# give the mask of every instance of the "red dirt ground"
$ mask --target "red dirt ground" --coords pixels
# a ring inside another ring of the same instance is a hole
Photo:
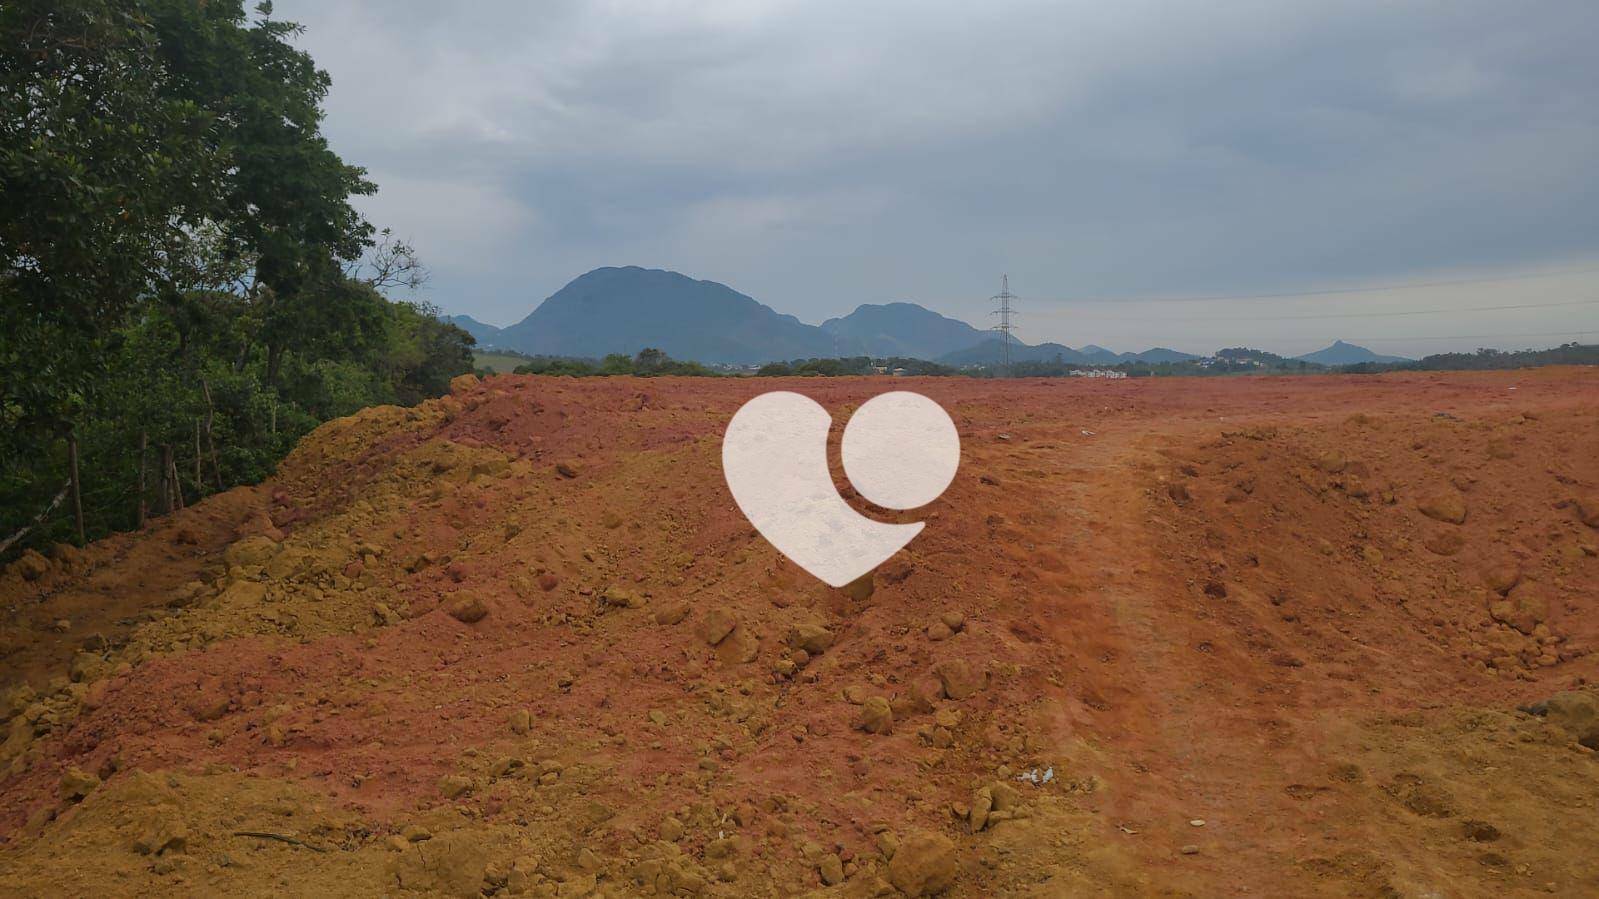
[[[411,410],[380,408],[320,428],[261,489],[234,491],[24,579],[19,567],[0,578],[5,738],[0,750],[0,890],[35,895],[498,893],[540,895],[914,895],[948,876],[951,895],[1579,895],[1599,893],[1599,761],[1566,720],[1516,708],[1599,680],[1599,370],[1548,369],[1506,373],[1118,381],[915,379],[557,379],[499,376]],[[863,589],[830,590],[778,555],[743,520],[720,478],[720,433],[740,403],[767,389],[796,389],[833,411],[836,435],[853,407],[888,388],[921,391],[947,408],[962,435],[962,468],[946,495],[913,515],[929,527]],[[890,733],[860,729],[871,696],[889,701]],[[705,628],[724,615],[736,626],[713,645]]]

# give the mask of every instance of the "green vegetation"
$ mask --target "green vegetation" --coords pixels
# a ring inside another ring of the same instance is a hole
[[[530,363],[535,357],[513,352],[493,351],[479,351],[473,353],[473,368],[480,373],[499,374],[508,374],[514,372],[517,367]]]
[[[298,438],[322,421],[379,402],[411,403],[446,390],[450,376],[471,370],[470,336],[438,320],[431,309],[385,299],[384,290],[418,286],[426,275],[411,247],[365,222],[349,203],[376,187],[331,151],[319,130],[329,78],[289,42],[298,26],[274,19],[266,2],[249,18],[238,0],[9,0],[0,12],[0,551],[67,538],[89,539],[222,489],[263,478]],[[61,510],[24,530],[47,507]]]
[[[611,354],[596,362],[592,360],[542,356],[529,357],[529,361],[514,368],[514,374],[561,375],[580,377],[629,375],[647,377],[667,375],[696,376],[716,376],[720,374],[698,363],[673,360],[663,351],[653,348],[645,348],[632,358],[622,354]]]
[[[1363,364],[1345,367],[1343,371],[1354,373],[1367,373],[1400,370],[1484,370],[1511,369],[1552,365],[1599,365],[1599,345],[1586,345],[1574,342],[1542,350],[1504,351],[1484,348],[1472,353],[1447,353],[1428,356],[1416,362],[1385,364]]]
[[[929,361],[900,357],[893,357],[875,360],[866,356],[857,357],[797,359],[789,362],[768,363],[757,371],[758,376],[822,376],[826,377],[879,374],[892,374],[922,376],[945,376],[959,374],[957,369]]]

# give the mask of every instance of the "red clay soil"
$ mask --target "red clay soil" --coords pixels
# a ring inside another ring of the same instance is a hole
[[[31,895],[318,894],[853,896],[880,895],[1591,895],[1599,892],[1599,712],[1589,685],[1599,670],[1599,370],[1547,369],[1523,372],[1283,378],[987,381],[960,379],[559,379],[499,376],[413,409],[373,408],[308,436],[269,484],[220,496],[151,526],[2,576],[0,891]],[[741,402],[769,389],[799,390],[831,410],[837,435],[854,406],[889,388],[920,391],[948,409],[962,436],[962,468],[945,496],[903,519],[928,521],[926,531],[865,583],[830,590],[778,555],[743,519],[720,477],[720,433]]]

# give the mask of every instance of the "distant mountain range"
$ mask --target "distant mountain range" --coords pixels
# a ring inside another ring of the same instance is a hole
[[[669,271],[628,266],[599,268],[579,276],[538,305],[525,319],[501,329],[462,314],[445,319],[472,334],[481,347],[541,355],[599,358],[612,353],[633,354],[646,346],[659,348],[674,358],[714,364],[751,364],[800,358],[858,356],[917,358],[955,366],[992,365],[1002,360],[1002,344],[993,334],[911,303],[863,304],[848,315],[813,326],[774,310],[722,284]],[[1011,360],[1096,365],[1179,362],[1201,357],[1165,348],[1120,353],[1090,344],[1079,349],[1056,343],[1030,345],[1012,340]],[[1399,360],[1339,341],[1326,349],[1297,358],[1326,365]]]

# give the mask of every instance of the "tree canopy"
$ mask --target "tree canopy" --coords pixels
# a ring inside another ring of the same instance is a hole
[[[237,0],[12,0],[0,6],[0,434],[0,538],[58,490],[81,444],[91,532],[136,523],[147,500],[164,509],[209,490],[262,477],[298,436],[320,421],[374,402],[412,402],[445,390],[450,376],[470,370],[470,336],[437,320],[432,309],[386,298],[382,291],[419,284],[425,273],[409,244],[375,232],[350,201],[377,189],[362,169],[342,161],[320,131],[330,79],[293,41],[299,27],[273,17],[270,2],[249,11]],[[156,492],[136,490],[151,465],[140,445],[154,447]],[[192,454],[194,477],[180,478],[170,456]]]

